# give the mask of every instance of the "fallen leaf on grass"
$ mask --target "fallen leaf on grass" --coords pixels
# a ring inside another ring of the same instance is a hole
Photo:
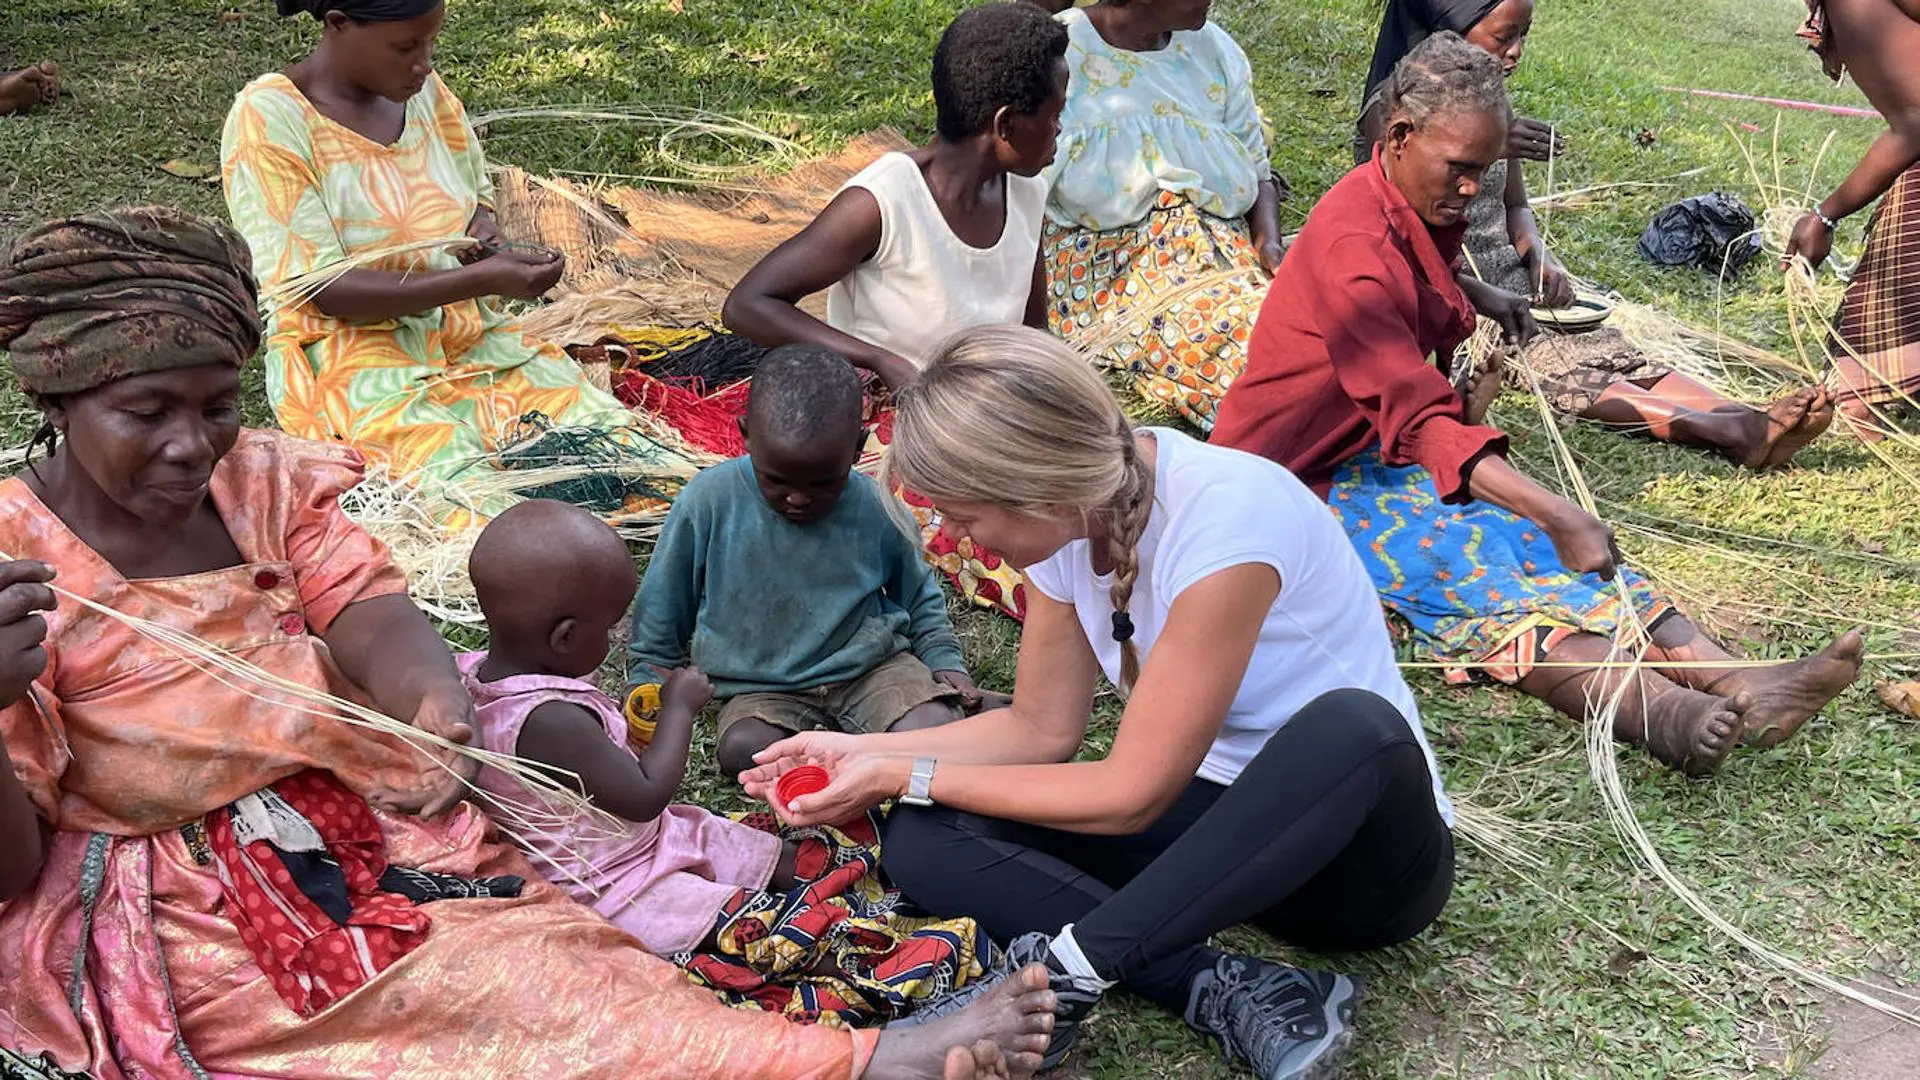
[[[680,14],[684,13],[684,0],[669,0],[668,5],[668,9],[673,13]]]
[[[215,166],[175,159],[158,166],[162,171],[179,178],[191,180],[206,180],[216,174]]]
[[[1889,681],[1880,683],[1876,688],[1881,701],[1889,708],[1907,717],[1920,719],[1920,682],[1905,682],[1897,683]]]

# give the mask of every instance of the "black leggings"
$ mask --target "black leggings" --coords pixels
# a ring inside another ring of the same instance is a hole
[[[941,808],[896,807],[887,827],[882,851],[885,871],[916,903],[943,917],[971,915],[999,942],[1030,931],[1057,932],[1067,923],[1095,971],[1176,1012],[1185,1010],[1191,981],[1220,955],[1203,944],[1214,933],[1250,919],[1288,944],[1324,953],[1380,948],[1414,937],[1437,917],[1452,890],[1452,837],[1436,808],[1425,758],[1405,721],[1390,703],[1368,691],[1340,689],[1312,701],[1273,736],[1229,788],[1196,778],[1167,813],[1139,835],[1105,836],[1071,833]]]

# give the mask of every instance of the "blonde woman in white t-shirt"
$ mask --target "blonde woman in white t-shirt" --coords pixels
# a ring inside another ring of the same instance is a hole
[[[938,133],[933,142],[911,151],[887,153],[849,181],[813,222],[769,254],[737,284],[724,306],[723,320],[730,329],[769,347],[794,342],[811,343],[838,352],[897,391],[910,381],[932,347],[948,334],[973,325],[1022,322],[1045,327],[1044,284],[1038,254],[1049,184],[1040,174],[1052,162],[1067,88],[1067,30],[1030,4],[992,3],[963,12],[945,31],[934,53],[932,78]],[[827,289],[828,313],[825,323],[799,308],[800,300]]]
[[[1115,982],[1182,1014],[1270,1079],[1329,1075],[1345,1046],[1357,988],[1351,980],[1206,948],[1209,935],[1250,919],[1288,942],[1321,952],[1378,948],[1414,937],[1436,917],[1452,889],[1451,814],[1409,690],[1399,675],[1377,595],[1341,529],[1316,496],[1278,464],[1161,429],[1133,429],[1098,374],[1064,343],[1032,329],[982,326],[948,339],[901,398],[887,468],[893,479],[929,496],[954,531],[1001,552],[1032,582],[1013,705],[927,731],[865,736],[805,735],[771,746],[742,781],[764,798],[787,768],[810,761],[827,767],[832,785],[778,809],[794,823],[834,821],[897,797],[883,848],[886,869],[914,901],[941,915],[971,914],[1010,949],[1005,967],[1032,959],[1049,964],[1060,1001],[1050,1062],[1071,1047],[1077,1023]],[[1079,761],[1102,673],[1127,697],[1111,751]]]

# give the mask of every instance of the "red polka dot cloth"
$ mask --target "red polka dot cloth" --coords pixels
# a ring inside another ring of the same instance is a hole
[[[324,853],[315,853],[319,901],[304,891],[275,845],[259,838],[243,844],[237,837],[231,807],[207,816],[207,839],[223,889],[227,912],[254,958],[281,996],[301,1017],[311,1016],[370,980],[425,940],[431,919],[402,894],[380,891],[379,881],[387,866],[380,828],[367,803],[324,771],[307,770],[273,784],[271,791],[310,823],[324,845]],[[329,886],[344,878],[344,896]]]

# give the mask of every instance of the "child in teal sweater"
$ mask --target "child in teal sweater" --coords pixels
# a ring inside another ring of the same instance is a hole
[[[863,441],[860,381],[848,360],[814,345],[785,345],[770,352],[755,372],[744,426],[749,455],[703,471],[675,498],[634,605],[628,671],[630,684],[657,682],[659,673],[695,664],[710,677],[721,707],[717,762],[731,776],[753,767],[755,753],[792,733],[821,729],[868,732],[928,727],[948,722],[979,699],[947,615],[945,599],[916,542],[895,523],[875,482],[852,471]]]

